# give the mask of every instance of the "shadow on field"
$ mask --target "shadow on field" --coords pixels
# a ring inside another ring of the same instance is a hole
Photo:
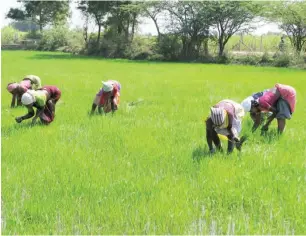
[[[166,64],[164,63],[171,64],[179,64],[183,63],[183,64],[187,63],[198,64],[203,64],[203,62],[197,62],[191,61],[193,62],[187,61],[163,61],[143,60],[133,60],[129,59],[113,58],[106,58],[102,56],[82,55],[75,55],[67,53],[68,54],[49,54],[37,53],[32,56],[28,57],[28,59],[37,60],[37,59],[42,60],[52,60],[56,59],[69,60],[81,60],[79,59],[86,60],[95,60],[108,61],[120,63],[130,63],[149,64],[147,63],[154,64]]]
[[[204,148],[200,146],[198,146],[192,153],[192,158],[193,160],[198,162],[202,160],[204,158],[209,158],[210,156],[209,150],[206,147]]]
[[[107,58],[100,56],[95,56],[79,55],[67,54],[69,53],[65,54],[35,54],[32,56],[28,57],[28,59],[32,59],[37,60],[37,59],[42,60],[52,60],[56,59],[69,60],[81,60],[79,59],[86,60],[96,60],[109,61],[121,63],[140,63],[144,64],[151,63],[165,63],[161,61],[156,61],[138,60],[118,59],[111,58]],[[170,63],[177,63],[175,62],[167,62]]]

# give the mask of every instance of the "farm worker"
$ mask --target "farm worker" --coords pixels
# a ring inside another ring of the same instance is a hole
[[[29,76],[25,76],[23,80],[19,83],[16,82],[10,83],[7,85],[7,89],[12,95],[11,107],[12,109],[15,105],[17,99],[17,106],[23,105],[21,103],[21,96],[29,89],[33,89],[35,90],[41,87],[41,81],[39,77],[34,75],[27,75]]]
[[[53,86],[44,86],[42,89],[38,90],[29,90],[25,93],[22,96],[21,100],[23,105],[27,106],[28,112],[26,115],[20,117],[16,117],[15,122],[20,123],[24,120],[28,119],[34,116],[35,113],[33,107],[37,108],[36,114],[32,121],[32,125],[36,123],[37,118],[41,118],[40,119],[43,124],[49,124],[54,120],[55,114],[55,106],[61,96],[61,92],[57,87]]]
[[[239,138],[239,134],[241,131],[241,127],[242,119],[244,116],[244,111],[243,107],[239,104],[231,100],[222,100],[210,109],[210,114],[206,121],[206,134],[207,142],[209,147],[210,153],[214,153],[215,151],[212,144],[213,142],[218,150],[222,150],[221,143],[219,138],[217,134],[225,135],[228,139],[228,145],[227,152],[230,153],[234,150],[234,144],[238,150],[240,150],[242,143]]]
[[[272,115],[272,112],[261,112],[257,113],[257,112],[250,111],[250,116],[254,123],[252,130],[254,132],[256,130],[258,126],[264,122],[265,118],[267,118]],[[256,101],[261,97],[267,92],[270,90],[268,89],[263,90],[265,91],[254,93],[250,96],[245,99],[241,104],[244,108],[245,110],[249,104],[252,104],[256,105]],[[246,109],[245,112],[248,112]]]
[[[291,119],[293,112],[294,114],[296,103],[296,92],[294,88],[288,85],[284,85],[278,83],[273,88],[266,91],[263,95],[256,99],[252,97],[248,97],[241,103],[245,111],[246,112],[250,112],[255,118],[252,120],[254,121],[253,130],[256,130],[260,124],[260,112],[272,112],[272,115],[268,119],[266,123],[262,128],[262,131],[267,131],[270,124],[276,118],[278,122],[278,132],[281,133],[284,131],[286,123],[286,119]]]
[[[107,113],[111,111],[114,113],[118,108],[118,107],[120,100],[120,95],[121,85],[118,81],[112,80],[105,81],[107,82],[102,81],[103,86],[102,87],[96,95],[96,96],[93,102],[92,107],[91,114],[93,114],[97,106],[98,106],[98,110],[101,115],[102,112],[101,108],[103,107],[104,112]]]

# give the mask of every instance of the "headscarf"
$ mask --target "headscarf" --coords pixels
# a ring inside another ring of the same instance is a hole
[[[102,81],[103,87],[102,86],[103,90],[103,91],[108,92],[112,91],[113,89],[113,84],[112,83],[108,81],[106,82]]]
[[[250,112],[252,103],[252,101],[255,99],[251,96],[248,97],[242,101],[241,105],[243,108],[245,112]]]
[[[211,107],[211,112],[210,116],[214,124],[214,125],[219,126],[221,126],[225,121],[227,113],[226,113],[225,109],[221,108],[217,108]]]
[[[21,98],[21,100],[22,104],[27,105],[34,103],[36,100],[34,95],[29,92],[27,92],[23,94]]]
[[[15,82],[16,83],[12,83],[8,84],[7,89],[10,93],[16,89],[19,85],[19,84]]]

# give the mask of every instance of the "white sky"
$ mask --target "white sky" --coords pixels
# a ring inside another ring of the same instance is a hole
[[[16,1],[18,0],[1,0],[0,7],[0,24],[1,28],[6,25],[10,24],[10,20],[5,18],[6,13],[8,12],[11,7],[18,7],[22,5]],[[268,32],[281,32],[281,31],[277,25],[273,23],[269,23],[261,22],[260,23],[256,23],[257,29],[252,33],[258,35],[264,34]],[[74,2],[71,3],[72,16],[70,20],[70,26],[73,27],[82,27],[83,23],[82,15],[81,14],[76,8],[77,4]],[[144,19],[144,21],[140,24],[139,28],[139,32],[145,34],[150,33],[156,36],[157,32],[154,23],[149,19]],[[96,30],[94,24],[92,24],[89,30],[92,31]]]

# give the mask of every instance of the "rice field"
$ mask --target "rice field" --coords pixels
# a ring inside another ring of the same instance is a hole
[[[243,234],[306,234],[306,141],[305,106],[306,72],[301,70],[246,66],[140,62],[71,56],[67,54],[24,51],[2,51],[1,123],[2,151],[1,169],[2,185],[2,213],[1,224],[2,234]],[[210,107],[222,99],[228,98],[240,102],[252,93],[274,86],[277,82],[295,86],[298,95],[297,108],[282,137],[276,136],[276,121],[272,123],[267,136],[260,136],[260,130],[251,135],[252,122],[248,114],[244,119],[242,133],[250,137],[239,154],[236,150],[230,156],[221,153],[209,157],[205,136],[204,120],[208,115]],[[39,75],[44,85],[56,85],[62,90],[62,97],[57,105],[55,121],[48,126],[38,125],[30,127],[31,119],[17,124],[13,118],[27,113],[24,107],[10,109],[11,96],[6,90],[7,83],[21,80],[25,74]],[[112,116],[88,115],[95,95],[101,86],[101,80],[112,79],[120,81],[122,86],[120,109]]]

